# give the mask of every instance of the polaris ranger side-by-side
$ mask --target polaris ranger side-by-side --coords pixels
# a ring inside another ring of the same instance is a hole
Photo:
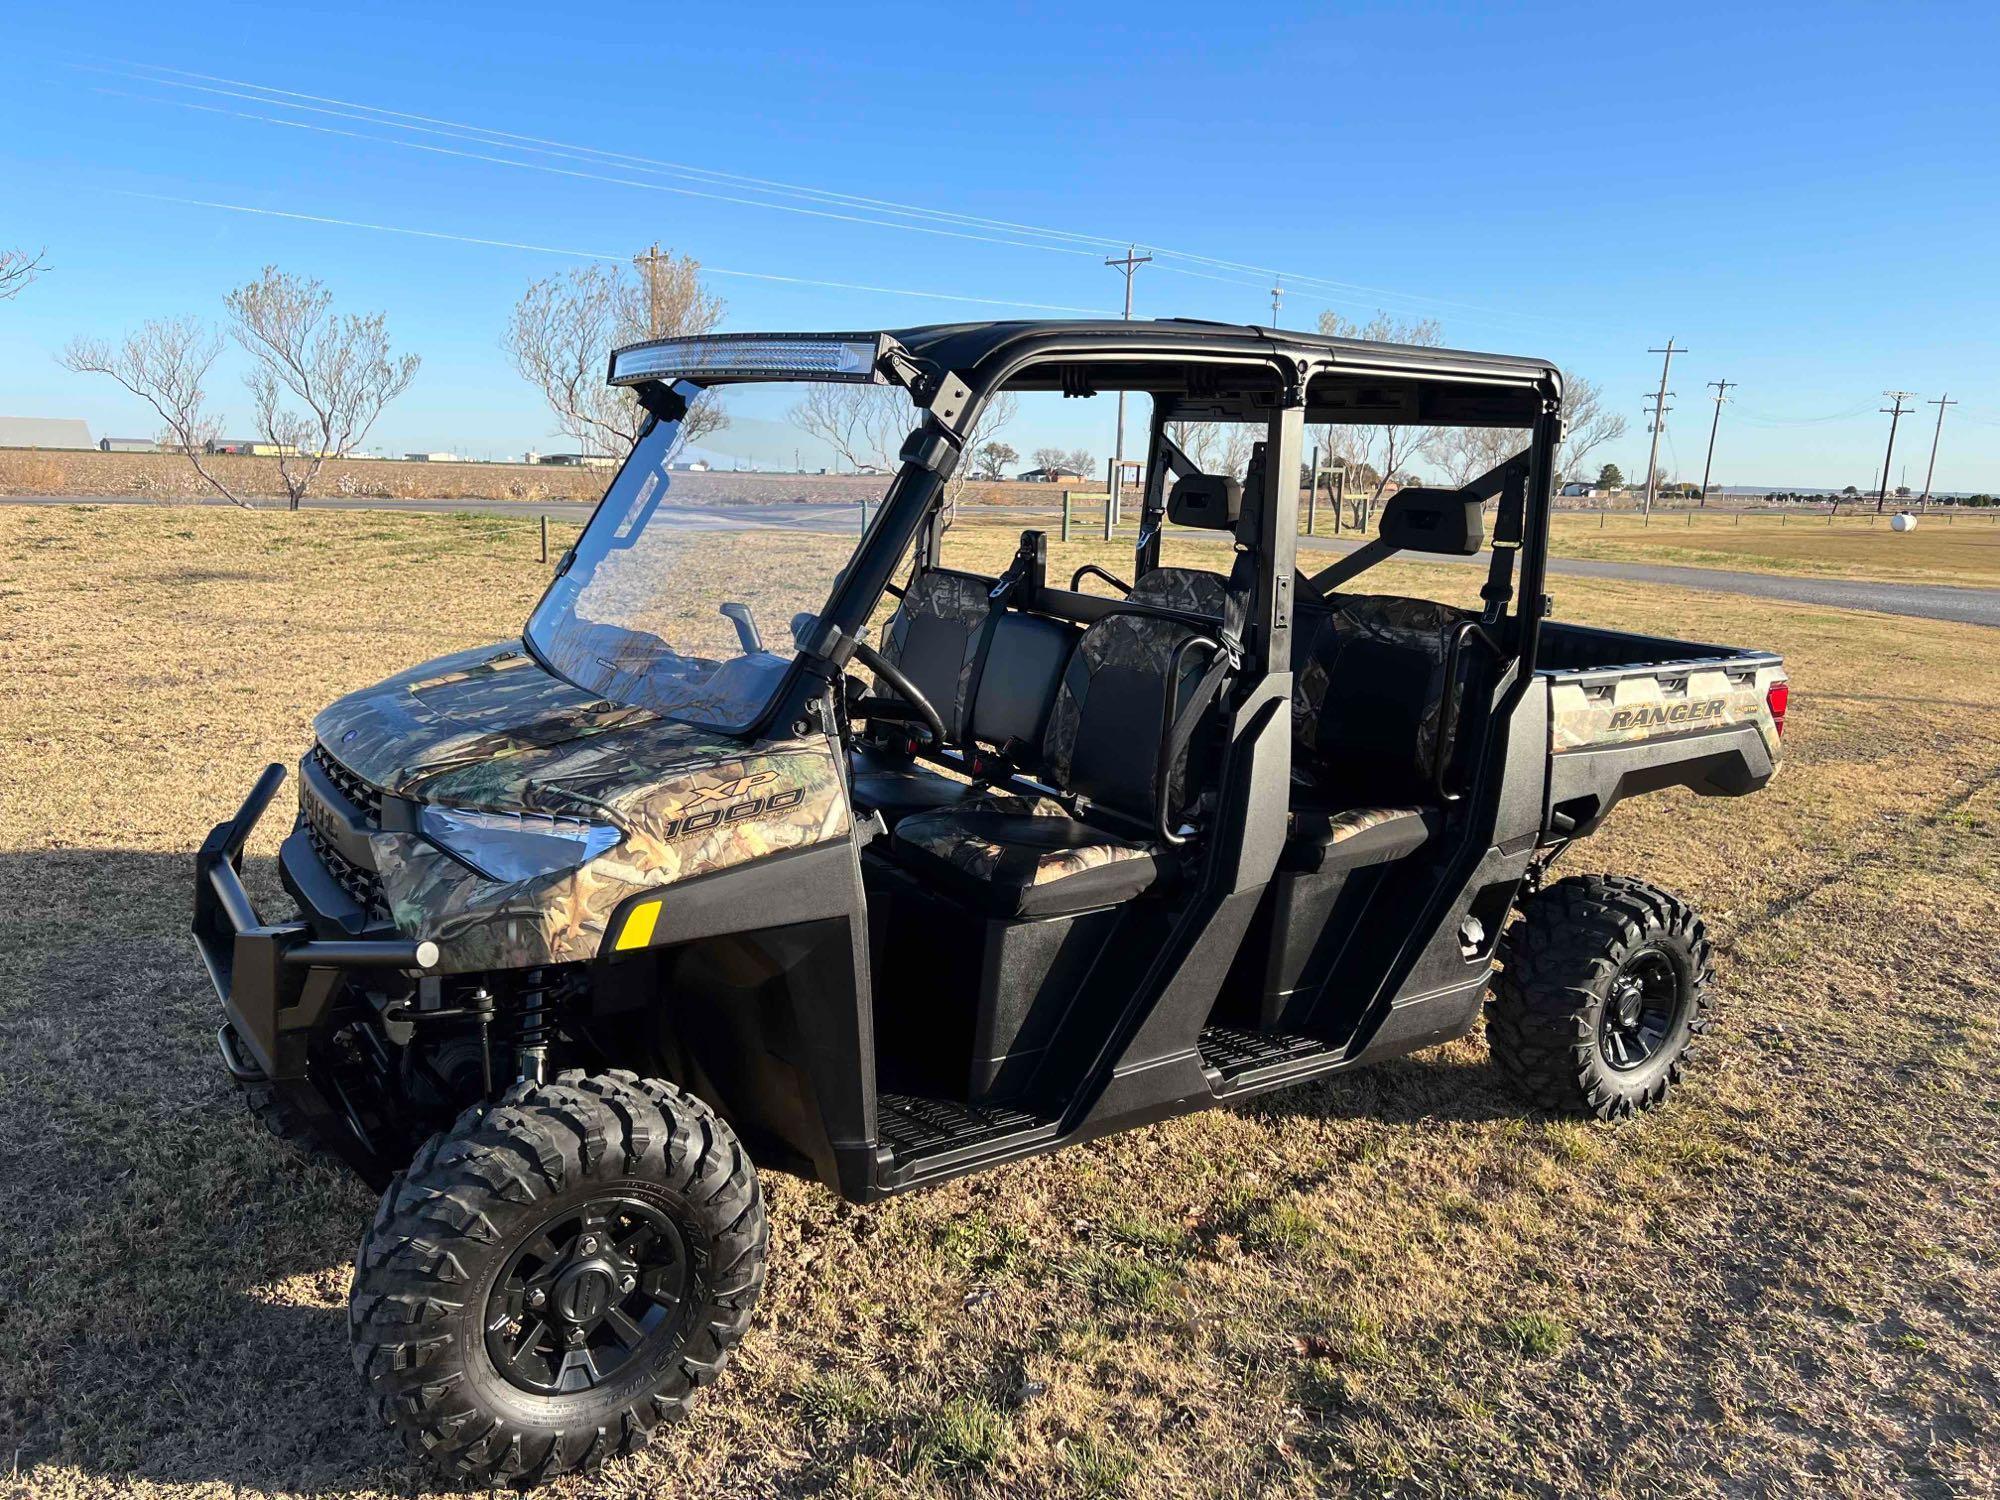
[[[629,1452],[718,1372],[747,1327],[763,1281],[767,1223],[754,1166],[801,1173],[858,1203],[1462,1036],[1484,1017],[1497,1065],[1535,1105],[1609,1119],[1661,1101],[1703,1024],[1710,948],[1687,904],[1628,877],[1547,878],[1549,863],[1628,795],[1675,785],[1731,796],[1763,787],[1779,764],[1788,685],[1777,656],[1549,622],[1544,579],[1561,379],[1548,362],[1182,321],[983,323],[840,335],[718,335],[621,349],[608,372],[650,415],[641,437],[518,639],[415,666],[322,712],[279,865],[300,917],[266,922],[240,881],[241,850],[286,773],[273,765],[197,857],[195,933],[226,1012],[220,1050],[251,1105],[276,1132],[338,1155],[384,1193],[350,1295],[354,1356],[386,1423],[455,1475],[523,1484]],[[1031,530],[995,577],[944,566],[947,483],[985,406],[1004,392],[1141,393],[1153,406],[1129,585],[1102,567],[1051,578],[1046,537]],[[807,382],[870,386],[910,409],[900,463],[858,541],[791,511],[677,500],[674,464],[690,402],[718,386]],[[1523,449],[1462,489],[1403,488],[1384,501],[1372,540],[1316,571],[1299,545],[1301,450],[1308,423],[1516,429]],[[1364,571],[1395,554],[1469,557],[1491,548],[1477,609],[1355,589]],[[1254,431],[1246,472],[1207,473],[1174,438],[1211,421]],[[1214,569],[1161,565],[1164,537],[1208,538]]]

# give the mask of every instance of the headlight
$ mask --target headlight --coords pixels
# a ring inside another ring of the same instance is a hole
[[[611,849],[623,837],[617,827],[585,821],[530,813],[495,813],[426,805],[419,811],[418,830],[435,843],[491,880],[512,882],[577,866]]]

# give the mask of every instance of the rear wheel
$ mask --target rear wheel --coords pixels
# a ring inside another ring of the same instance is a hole
[[[1507,935],[1487,1017],[1489,1044],[1502,1071],[1530,1102],[1547,1109],[1612,1120],[1661,1103],[1683,1073],[1691,1044],[1707,1026],[1707,989],[1712,976],[1710,945],[1701,920],[1687,903],[1641,880],[1605,875],[1565,878],[1528,899]]]
[[[715,1378],[747,1327],[763,1281],[768,1226],[755,1173],[731,1130],[706,1105],[670,1085],[623,1072],[591,1076],[572,1071],[545,1085],[516,1087],[495,1108],[476,1108],[427,1144],[387,1191],[361,1249],[349,1307],[355,1359],[384,1418],[415,1452],[464,1480],[522,1484],[589,1469],[641,1447],[654,1427],[683,1413],[698,1387]]]

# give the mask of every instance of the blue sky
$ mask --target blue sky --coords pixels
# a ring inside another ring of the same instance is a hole
[[[1600,382],[1632,431],[1604,454],[1636,473],[1645,459],[1641,398],[1658,377],[1647,347],[1678,338],[1666,464],[1698,479],[1714,377],[1738,381],[1717,458],[1718,483],[1868,484],[1882,456],[1884,388],[1950,395],[1938,488],[2000,490],[2000,110],[1994,72],[2000,6],[1531,6],[1141,7],[735,6],[563,12],[549,6],[289,5],[141,6],[110,0],[87,11],[17,11],[0,65],[0,246],[47,247],[50,274],[0,313],[0,414],[87,417],[96,433],[149,433],[147,415],[112,386],[55,367],[62,343],[168,313],[220,314],[221,295],[269,262],[322,277],[348,308],[385,310],[398,343],[424,356],[419,381],[376,429],[381,445],[499,454],[552,445],[550,420],[497,352],[505,311],[531,279],[581,262],[557,250],[627,255],[655,239],[721,270],[1115,312],[1121,285],[1094,245],[929,218],[950,235],[851,221],[889,215],[644,165],[511,151],[231,97],[236,80],[554,142],[1074,234],[1137,239],[1210,259],[1162,260],[1138,273],[1136,314],[1268,320],[1268,267],[1294,273],[1281,321],[1309,327],[1319,310],[1437,317],[1451,344],[1549,356]],[[1018,309],[716,274],[732,328],[896,326]],[[177,198],[544,247],[505,248],[198,207]],[[1920,406],[1900,438],[1895,469],[1920,485],[1934,408]],[[239,367],[225,363],[212,388],[235,428],[249,425]],[[1081,426],[1008,435],[1108,450],[1108,437]],[[409,142],[538,164],[538,169],[414,149]],[[769,456],[770,436],[746,420],[739,441]]]

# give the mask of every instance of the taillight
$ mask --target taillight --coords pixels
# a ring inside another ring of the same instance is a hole
[[[1777,733],[1782,737],[1784,732],[1789,693],[1788,683],[1781,680],[1770,687],[1767,692],[1767,705]]]

